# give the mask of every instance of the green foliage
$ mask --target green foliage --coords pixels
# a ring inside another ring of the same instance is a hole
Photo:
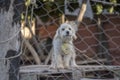
[[[96,14],[101,14],[103,10],[103,7],[101,3],[97,3],[99,4],[96,4],[95,8],[96,6]]]
[[[34,8],[34,15],[36,15],[40,16],[40,18],[44,21],[46,21],[50,19],[50,18],[53,19],[56,17],[60,17],[64,12],[64,2],[66,1],[62,0],[35,0],[37,1],[36,3],[38,7],[36,8]],[[120,6],[116,6],[117,3],[120,3],[120,0],[105,0],[106,2],[110,2],[114,4],[112,5],[108,5],[107,3],[107,5],[102,3],[91,1],[90,1],[92,6],[93,12],[94,13],[96,13],[98,15],[102,13],[105,8],[109,13],[117,12],[115,11],[120,12],[120,8],[119,8]],[[67,4],[68,7],[66,8],[71,12],[75,11],[79,6],[80,8],[78,1],[79,0],[67,0],[68,3]],[[30,1],[31,0],[26,0],[25,3],[25,5],[29,7],[28,15],[32,14],[31,13],[31,9],[32,5]]]
[[[109,1],[115,4],[117,3],[117,0],[111,0]]]
[[[41,0],[37,1],[38,8],[35,8],[34,11],[35,15],[43,16],[40,18],[44,21],[45,21],[49,20],[50,16],[52,18],[61,16],[62,14],[63,12],[64,14],[64,5],[63,7],[64,3],[64,0]]]
[[[30,6],[31,2],[31,0],[26,0],[25,2],[25,6]]]
[[[115,11],[120,12],[119,6],[116,6],[117,3],[120,3],[120,1],[118,0],[105,0],[108,2],[113,3],[113,5],[106,4],[98,3],[91,2],[91,3],[96,5],[92,6],[94,13],[98,14],[98,15],[102,13],[104,9],[105,10],[106,9],[110,14],[115,12],[117,12]]]
[[[115,9],[115,5],[114,7],[113,5],[109,7],[108,11],[109,13],[113,13]],[[117,0],[110,0],[111,3],[116,4],[117,2]]]

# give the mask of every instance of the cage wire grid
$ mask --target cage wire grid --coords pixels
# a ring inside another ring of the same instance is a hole
[[[120,74],[120,67],[119,69],[120,63],[120,54],[119,56],[120,48],[120,42],[119,44],[120,38],[120,17],[117,11],[112,14],[103,14],[99,16],[97,16],[94,11],[94,16],[92,20],[86,17],[85,16],[83,20],[79,26],[77,33],[77,40],[74,41],[77,56],[76,58],[77,64],[80,66],[89,66],[90,69],[88,72],[83,69],[77,70],[81,72],[82,72],[82,77],[88,78],[91,79],[104,79],[113,78],[117,77],[119,80]],[[31,52],[25,43],[25,41],[27,41],[37,54],[37,55],[40,60],[40,65],[50,65],[51,63],[51,58],[49,57],[49,53],[52,46],[52,40],[54,36],[56,30],[64,20],[69,21],[75,21],[77,17],[78,16],[69,15],[65,14],[65,9],[64,11],[66,5],[69,6],[70,10],[76,10],[76,6],[72,6],[72,3],[75,4],[77,3],[73,1],[68,2],[65,6],[64,0],[63,2],[62,0],[60,4],[59,1],[49,0],[31,0],[30,4],[25,3],[25,9],[21,17],[22,17],[21,24],[21,29],[14,35],[8,39],[3,41],[0,41],[0,43],[4,43],[10,40],[20,33],[20,30],[24,39],[23,39],[21,48],[21,52],[16,56],[14,56],[6,58],[0,58],[0,60],[8,60],[20,56],[20,63],[21,67],[24,66],[33,66],[39,64],[35,58],[35,57]],[[66,73],[63,71],[64,72],[53,74],[47,74],[41,75],[37,74],[37,79],[40,80],[44,79],[45,80],[72,80],[71,76],[72,76],[71,72]],[[94,0],[90,0],[92,6],[97,5],[95,4],[100,3],[103,5],[107,4],[110,5],[113,4],[105,0],[99,0],[101,1]],[[95,68],[90,68],[92,66],[102,66],[101,70],[95,70]],[[85,50],[87,52],[82,53],[79,51],[83,51]],[[26,73],[30,76],[33,75],[30,73]],[[116,6],[120,6],[119,2],[118,4],[117,2]],[[3,2],[5,1],[1,0],[0,3],[5,3]],[[40,54],[38,48],[40,48],[41,52]],[[16,4],[14,7],[21,4]],[[118,70],[115,70],[116,67],[118,67]],[[41,58],[41,53],[43,53],[42,57]],[[100,18],[100,24],[98,23]],[[36,46],[36,41],[37,43],[38,46]]]

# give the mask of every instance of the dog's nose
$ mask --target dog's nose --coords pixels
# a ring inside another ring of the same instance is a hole
[[[69,31],[66,31],[66,34],[69,35]]]

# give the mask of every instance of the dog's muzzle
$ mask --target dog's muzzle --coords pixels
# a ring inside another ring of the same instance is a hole
[[[66,35],[69,35],[69,31],[66,31]]]
[[[71,36],[69,31],[66,31],[66,36]]]

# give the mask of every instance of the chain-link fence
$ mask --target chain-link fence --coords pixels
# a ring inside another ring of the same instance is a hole
[[[74,41],[75,48],[77,56],[76,61],[79,66],[77,69],[71,68],[73,69],[50,69],[49,66],[51,63],[51,56],[50,52],[52,47],[52,41],[54,36],[57,29],[60,25],[61,24],[65,22],[69,22],[73,23],[77,21],[79,14],[79,10],[80,12],[84,9],[81,9],[83,4],[82,0],[60,0],[62,1],[54,0],[26,0],[21,3],[17,4],[16,3],[13,7],[16,11],[16,13],[13,13],[17,15],[18,16],[13,19],[16,20],[20,17],[21,19],[20,18],[21,27],[16,31],[14,35],[10,36],[9,35],[7,39],[0,39],[0,44],[5,44],[14,39],[12,38],[14,38],[19,35],[19,34],[21,30],[21,34],[20,41],[21,45],[16,43],[17,47],[19,45],[21,46],[18,54],[16,55],[9,56],[5,57],[1,57],[1,61],[5,62],[7,64],[5,60],[9,63],[9,61],[13,61],[13,63],[17,56],[18,61],[15,63],[19,63],[20,64],[11,64],[8,66],[14,66],[11,68],[7,70],[10,72],[15,74],[18,80],[18,76],[16,72],[18,70],[19,70],[20,78],[22,80],[81,80],[103,80],[119,80],[120,78],[120,42],[119,44],[120,38],[120,14],[119,16],[120,11],[119,6],[120,8],[120,1],[118,0],[106,0],[83,0],[83,2],[86,1],[86,5],[87,5],[85,13],[81,23],[80,24],[76,33],[77,35],[77,40]],[[2,8],[4,8],[6,0],[5,1],[1,0],[0,2],[1,6],[1,15],[3,14],[2,12]],[[24,9],[23,9],[17,6],[22,5]],[[20,67],[14,67],[16,65],[20,65]],[[10,52],[9,54],[15,53],[13,52],[9,51]],[[2,19],[2,16],[0,16],[0,19]],[[1,26],[1,22],[0,26],[0,28],[4,26]],[[13,72],[11,72],[13,68],[14,68]],[[7,72],[6,69],[4,72],[8,73]],[[10,75],[9,73],[9,76],[14,77]],[[18,2],[21,0],[17,0]],[[21,14],[21,10],[23,10],[22,12]],[[13,24],[11,21],[11,25]],[[80,52],[83,51],[82,53]],[[2,66],[1,69],[2,71]]]

